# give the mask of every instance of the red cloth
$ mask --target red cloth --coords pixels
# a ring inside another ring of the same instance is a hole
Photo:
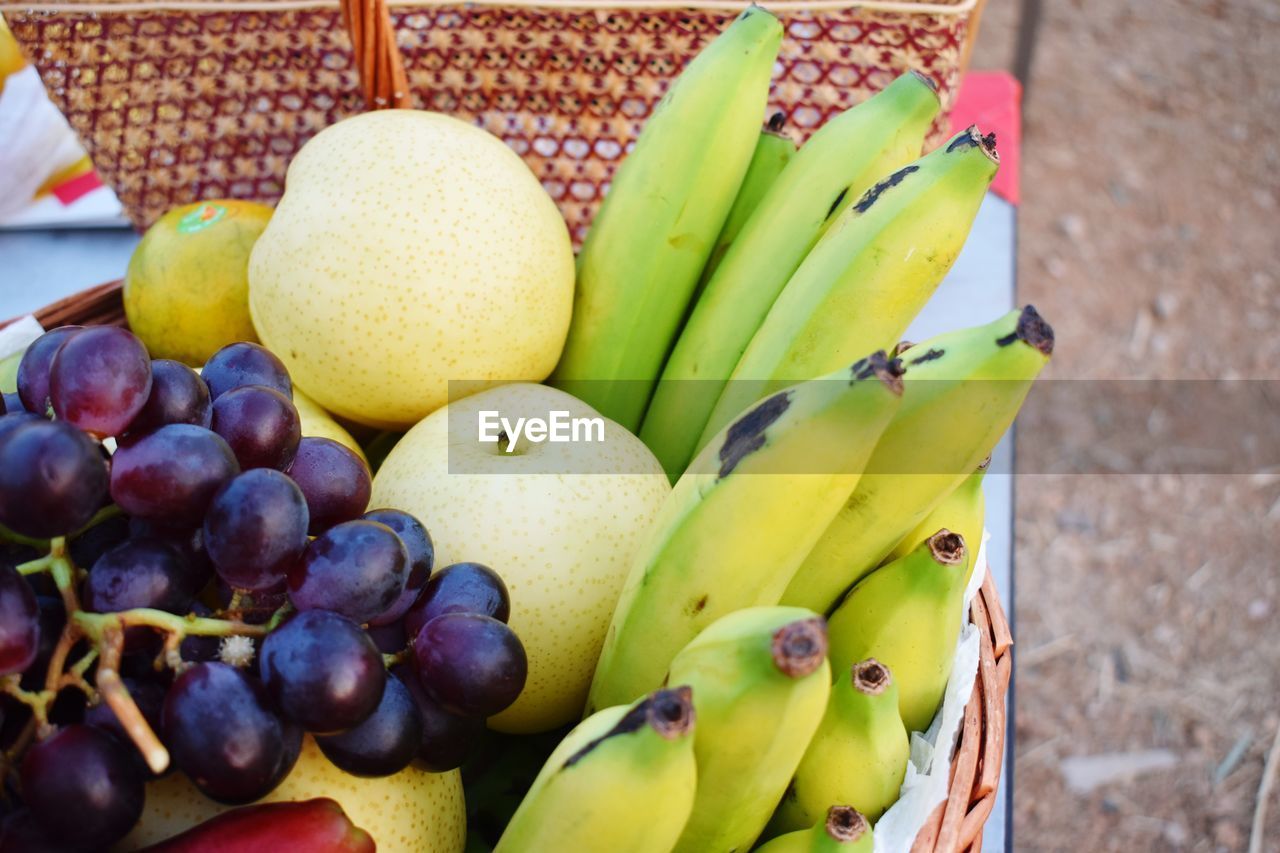
[[[51,192],[63,206],[68,206],[78,199],[103,185],[102,181],[95,171],[90,171],[65,181],[52,188]]]
[[[970,72],[965,77],[950,116],[951,133],[954,134],[975,123],[983,133],[996,132],[997,148],[1001,163],[991,188],[996,194],[1016,205],[1019,201],[1019,160],[1021,136],[1020,110],[1021,86],[1013,76],[1004,71]]]

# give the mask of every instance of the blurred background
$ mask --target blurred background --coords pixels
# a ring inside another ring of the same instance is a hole
[[[1280,458],[1233,468],[1234,474],[1134,472],[1121,460],[1091,464],[1086,474],[1055,474],[1023,431],[1016,482],[1016,728],[1014,766],[1003,782],[1014,790],[1014,849],[1041,851],[1147,850],[1246,851],[1264,827],[1269,851],[1280,851],[1280,790],[1268,789],[1263,767],[1280,763]],[[1280,91],[1280,4],[1273,0],[1042,0],[988,0],[971,68],[1020,72],[1024,87],[1017,273],[1019,303],[1034,303],[1057,329],[1058,347],[1047,377],[1062,380],[1276,380],[1280,373]],[[104,223],[119,219],[110,194],[92,187],[86,164],[71,153],[58,181]],[[123,267],[133,244],[104,232],[76,231],[41,247],[56,252],[59,239],[103,243]],[[41,284],[52,299],[103,280],[96,269]],[[6,299],[33,286],[0,273],[0,318]],[[1070,414],[1105,436],[1110,424],[1086,405]],[[29,243],[0,234],[0,256],[31,266],[14,254]],[[1199,416],[1230,434],[1224,413],[1207,404]],[[39,218],[58,205],[6,214]],[[0,125],[0,169],[6,165]]]
[[[1247,850],[1267,753],[1276,749],[1280,710],[1280,458],[1245,475],[1137,474],[1045,475],[1039,461],[1020,451],[1016,483],[1016,718],[1013,837],[1016,850]],[[1024,95],[1018,270],[1019,300],[1034,303],[1054,324],[1059,341],[1047,378],[1280,379],[1280,89],[1280,5],[1272,0],[1125,2],[1121,0],[1045,0]],[[972,68],[1014,68],[1022,3],[993,0],[986,6]],[[1272,787],[1264,850],[1280,850],[1280,799]]]

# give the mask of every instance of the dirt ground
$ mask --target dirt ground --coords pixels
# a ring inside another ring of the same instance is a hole
[[[1020,441],[1017,532],[1017,702],[1014,844],[1019,851],[1247,851],[1268,751],[1280,752],[1280,464],[1273,432],[1260,464],[1237,475],[1177,473],[1046,475]],[[1280,5],[1273,0],[1048,0],[1025,105],[1019,272],[1020,300],[1034,303],[1058,330],[1058,346],[1049,374],[1052,378],[1280,379],[1280,169]],[[1010,67],[1020,2],[989,0],[973,67]],[[1280,785],[1271,788],[1262,851],[1280,851]],[[1217,414],[1208,404],[1200,415],[1212,425]]]

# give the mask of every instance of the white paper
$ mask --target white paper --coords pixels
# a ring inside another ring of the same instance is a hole
[[[947,798],[952,754],[975,683],[980,657],[978,628],[966,620],[959,637],[956,654],[942,706],[926,733],[911,733],[911,758],[898,801],[884,813],[874,827],[874,853],[903,853],[910,850],[920,830],[938,805]],[[987,573],[986,544],[990,534],[984,530],[972,577],[964,599],[965,614],[969,613],[970,603],[981,587]]]

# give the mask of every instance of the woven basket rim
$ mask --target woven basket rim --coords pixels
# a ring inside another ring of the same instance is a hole
[[[87,14],[168,11],[246,11],[267,12],[339,7],[339,0],[96,0],[26,3],[0,0],[0,12],[49,13],[80,13]],[[740,11],[744,6],[743,0],[464,0],[387,0],[390,7],[441,7],[454,6],[511,8],[533,10],[633,11],[687,9],[691,10]],[[969,14],[982,0],[956,0],[950,3],[925,0],[866,0],[859,2],[844,0],[773,0],[766,5],[772,11],[837,11],[855,9],[881,13],[908,15],[954,16]]]
[[[968,615],[979,634],[979,664],[971,697],[966,705],[958,741],[952,757],[947,798],[938,804],[916,837],[910,853],[979,853],[985,823],[994,808],[1005,756],[1006,732],[1006,704],[1013,663],[1011,630],[990,571],[970,605]],[[35,312],[36,319],[46,328],[70,323],[125,325],[121,281],[117,280],[81,291]],[[0,329],[18,318],[0,319]]]

